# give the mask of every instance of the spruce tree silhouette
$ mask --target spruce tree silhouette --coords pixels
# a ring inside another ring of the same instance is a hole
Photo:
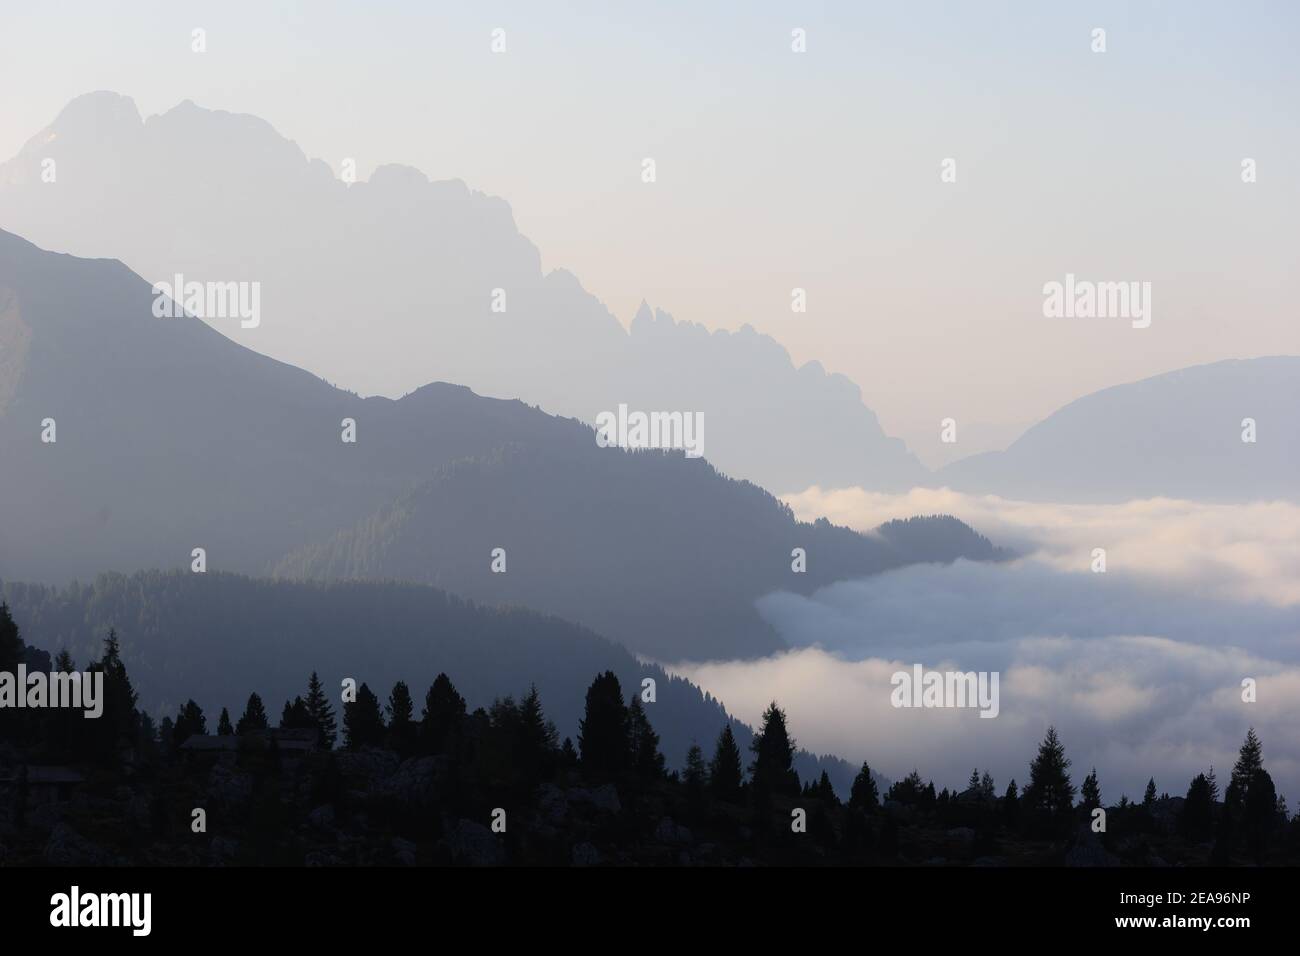
[[[190,699],[181,708],[175,723],[173,740],[177,746],[182,745],[191,736],[207,734],[206,719],[201,708],[194,700]]]
[[[280,729],[302,730],[311,729],[319,731],[319,725],[312,717],[302,696],[296,696],[293,701],[285,704],[280,722]]]
[[[234,728],[231,722],[227,708],[223,707],[219,716],[217,732],[218,736],[234,736]]]
[[[1007,826],[1014,829],[1020,822],[1020,797],[1014,777],[1009,783],[1003,798],[1002,806],[1003,816]]]
[[[1238,759],[1235,763],[1225,797],[1225,804],[1234,808],[1243,806],[1248,796],[1250,786],[1255,776],[1263,769],[1262,758],[1262,745],[1253,727],[1249,727],[1247,736],[1240,749]]]
[[[262,700],[256,692],[250,694],[243,713],[236,725],[236,733],[241,735],[258,731],[268,730],[268,717]]]
[[[927,785],[916,769],[915,769],[902,779],[894,782],[886,795],[886,799],[895,801],[906,806],[923,806],[927,800]]]
[[[20,636],[19,628],[11,613],[7,603],[0,603],[0,671],[13,675],[17,673],[18,665],[25,660],[25,646]],[[24,712],[9,708],[0,708],[0,741],[18,741],[24,734]]]
[[[583,767],[590,772],[605,775],[619,775],[629,767],[631,762],[630,735],[630,717],[617,676],[610,670],[594,679],[586,694],[584,715],[579,722],[578,748]]]
[[[308,695],[305,699],[307,711],[320,733],[322,745],[327,749],[332,749],[337,739],[337,724],[333,708],[325,694],[317,674],[314,670],[309,679]]]
[[[628,709],[629,731],[629,743],[633,770],[646,781],[662,779],[665,775],[665,758],[659,750],[659,737],[652,727],[639,697],[634,693]]]
[[[1080,807],[1087,812],[1102,806],[1099,784],[1095,766],[1084,780],[1080,789]]]
[[[571,738],[566,736],[560,750],[560,766],[569,769],[579,766],[579,756]]]
[[[20,632],[7,603],[0,603],[0,671],[11,673],[16,673],[17,667],[25,658],[25,646],[20,637]]]
[[[995,784],[994,779],[990,772],[986,770],[981,777],[979,790],[981,797],[987,800],[992,801],[996,799]]]
[[[740,751],[736,742],[729,722],[723,728],[719,735],[709,770],[709,789],[715,799],[729,803],[739,803],[742,798],[742,778],[743,774]]]
[[[1142,804],[1143,808],[1149,812],[1153,809],[1157,796],[1157,790],[1153,778],[1150,778],[1148,783],[1145,789]]]
[[[706,793],[708,774],[702,750],[697,743],[692,743],[687,753],[682,776],[682,782],[688,806],[693,816],[698,817],[703,810],[706,802]]]
[[[388,745],[401,756],[408,756],[414,752],[417,742],[417,726],[413,720],[414,704],[407,684],[403,681],[397,681],[392,688],[385,710],[388,716]]]
[[[760,801],[766,801],[775,796],[798,796],[800,792],[799,778],[793,769],[794,743],[788,732],[785,714],[773,700],[763,714],[761,725],[750,745],[755,758],[750,768],[752,785],[756,798]]]
[[[1278,798],[1272,776],[1261,766],[1252,777],[1245,797],[1243,818],[1246,841],[1252,857],[1257,864],[1262,863],[1268,849],[1270,839],[1278,824]]]
[[[1193,778],[1189,786],[1178,820],[1178,830],[1185,839],[1194,842],[1201,842],[1208,839],[1213,833],[1214,813],[1214,803],[1208,778],[1202,773]]]
[[[467,713],[466,703],[445,673],[439,673],[427,692],[420,722],[420,740],[422,752],[429,754],[451,753],[454,743],[459,741],[464,731]]]
[[[1072,762],[1067,758],[1054,726],[1049,728],[1030,767],[1031,779],[1025,794],[1025,801],[1029,808],[1045,816],[1049,822],[1059,822],[1072,807],[1075,790],[1067,773]]]
[[[354,751],[366,747],[377,747],[384,742],[385,728],[378,698],[364,681],[357,690],[356,700],[343,705],[344,738],[346,749]]]
[[[878,788],[873,778],[868,764],[865,760],[851,786],[849,806],[854,809],[869,813],[873,812],[879,808]]]
[[[549,777],[556,765],[558,733],[553,723],[545,717],[536,686],[531,684],[529,692],[519,705],[515,731],[517,739],[516,758],[519,764],[519,776],[527,783],[534,784]]]
[[[840,802],[835,792],[826,770],[823,770],[818,781],[812,788],[812,795],[830,806],[838,806]]]
[[[116,762],[123,748],[135,745],[138,739],[138,715],[135,707],[138,698],[121,657],[120,643],[115,630],[111,628],[104,641],[104,651],[100,660],[89,665],[88,670],[104,674],[104,708],[100,719],[88,722],[94,725],[89,731],[82,731],[83,738],[90,745],[98,762],[111,764]]]

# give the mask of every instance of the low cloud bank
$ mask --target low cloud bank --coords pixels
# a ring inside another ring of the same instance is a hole
[[[1152,775],[1159,790],[1182,796],[1192,775],[1212,765],[1224,780],[1248,727],[1254,725],[1264,742],[1266,764],[1283,794],[1300,799],[1300,536],[1300,508],[1286,504],[1224,506],[1157,500],[1110,506],[1040,505],[921,489],[901,496],[814,489],[788,499],[798,514],[869,529],[890,518],[919,513],[952,512],[995,541],[1017,547],[1025,557],[1000,566],[961,561],[949,566],[916,566],[823,589],[809,597],[780,592],[761,598],[758,609],[794,649],[759,661],[677,663],[672,669],[709,690],[741,718],[754,723],[772,698],[783,704],[801,746],[861,761],[896,779],[915,767],[939,786],[962,787],[973,766],[992,771],[1000,789],[1013,777],[1023,786],[1036,744],[1049,724],[1057,725],[1072,760],[1076,784],[1095,764],[1106,800],[1138,797]],[[890,706],[891,675],[919,663],[929,670],[999,671],[1001,711],[996,719],[980,719],[976,709],[903,709]],[[1107,573],[1090,572],[1092,547],[1107,548]],[[1244,678],[1256,680],[1257,701],[1242,701]]]

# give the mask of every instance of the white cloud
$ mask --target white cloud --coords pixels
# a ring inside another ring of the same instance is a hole
[[[1067,571],[1087,571],[1094,547],[1106,548],[1108,570],[1184,585],[1211,595],[1237,599],[1257,599],[1280,605],[1300,604],[1300,504],[1279,501],[1238,504],[1212,504],[1165,498],[1137,500],[1115,505],[1082,505],[1024,502],[987,495],[970,495],[946,489],[916,489],[898,496],[854,488],[830,490],[815,487],[784,498],[802,521],[821,517],[865,532],[890,519],[935,513],[953,514],[999,544],[1015,548]]]
[[[993,772],[1001,789],[1012,776],[1023,784],[1037,743],[1050,723],[1056,725],[1073,760],[1076,784],[1095,764],[1107,799],[1138,795],[1153,775],[1160,790],[1182,795],[1191,777],[1212,763],[1225,781],[1248,726],[1257,727],[1265,746],[1265,764],[1294,804],[1300,793],[1300,553],[1300,507],[1284,504],[1222,506],[1158,499],[1111,506],[1044,505],[921,489],[902,496],[812,489],[787,499],[802,519],[820,517],[866,530],[892,518],[939,511],[957,515],[1000,544],[1015,545],[1023,557],[1003,564],[921,565],[827,587],[808,597],[779,591],[758,601],[759,610],[794,650],[763,660],[677,664],[674,669],[711,692],[743,719],[755,722],[772,698],[786,708],[800,745],[861,761],[896,779],[915,767],[939,786],[962,787],[973,765]],[[981,720],[977,711],[896,709],[890,705],[890,675],[920,662],[926,669],[1000,672],[1000,716]],[[1107,574],[1089,572],[1092,547],[1108,549]],[[1241,701],[1241,680],[1258,680],[1258,702]]]

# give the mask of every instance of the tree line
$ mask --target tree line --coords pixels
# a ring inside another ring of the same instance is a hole
[[[709,754],[696,742],[679,770],[668,769],[646,706],[638,694],[625,695],[617,675],[606,670],[588,686],[576,739],[559,737],[534,685],[517,700],[507,695],[472,711],[445,672],[437,675],[418,702],[407,683],[397,680],[383,701],[365,682],[336,710],[317,673],[310,673],[304,693],[284,702],[275,723],[263,698],[251,692],[236,719],[223,706],[215,725],[216,736],[274,739],[273,730],[311,731],[328,761],[335,752],[390,751],[403,760],[436,757],[446,765],[444,799],[459,812],[480,813],[489,804],[532,802],[539,785],[567,777],[614,783],[634,807],[640,794],[669,791],[690,821],[715,821],[732,807],[760,837],[779,831],[792,806],[806,807],[813,830],[851,851],[896,855],[901,828],[922,823],[971,825],[980,834],[1000,833],[1041,840],[1063,839],[1086,828],[1097,831],[1098,810],[1103,811],[1101,832],[1154,833],[1163,811],[1177,803],[1173,827],[1190,844],[1214,843],[1210,862],[1228,863],[1235,851],[1262,860],[1275,839],[1294,841],[1300,833],[1300,814],[1293,822],[1263,762],[1262,743],[1250,728],[1223,792],[1211,767],[1193,777],[1181,801],[1172,801],[1150,780],[1140,803],[1122,799],[1105,809],[1095,767],[1075,786],[1063,742],[1050,726],[1032,759],[1023,789],[1013,778],[999,796],[990,773],[973,770],[964,790],[937,789],[914,770],[881,793],[871,767],[864,761],[843,802],[823,770],[819,779],[801,782],[793,766],[796,750],[785,713],[774,701],[764,712],[746,759],[728,721],[722,726]],[[86,667],[105,674],[103,717],[88,721],[75,711],[0,711],[0,735],[33,759],[88,764],[107,771],[174,765],[185,741],[212,733],[205,711],[192,699],[158,723],[139,709],[115,631],[109,630],[100,656]],[[6,605],[0,604],[0,670],[12,670],[20,661],[39,662],[40,651],[24,646]],[[75,664],[65,650],[50,665],[54,671],[72,672]]]

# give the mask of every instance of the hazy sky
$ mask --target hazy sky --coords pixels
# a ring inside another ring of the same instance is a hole
[[[727,3],[581,4],[289,3],[80,2],[31,4],[0,1],[0,157],[9,158],[77,94],[107,88],[133,97],[146,116],[189,98],[206,107],[257,114],[337,169],[342,157],[356,157],[362,178],[378,163],[401,162],[506,198],[548,267],[565,266],[627,323],[641,298],[679,318],[731,329],[748,322],[787,345],[798,363],[814,358],[856,380],[887,430],[921,447],[948,415],[971,427],[1028,424],[1087,391],[1197,362],[1300,351],[1292,282],[1299,271],[1300,9],[1291,3],[1145,3],[743,4]],[[1044,319],[1041,286],[1069,272],[1085,279],[1152,282],[1152,324],[1140,331],[1121,319]],[[808,313],[791,313],[793,287],[807,289]],[[193,28],[207,30],[207,53],[190,52]],[[1244,157],[1257,160],[1258,182],[1240,181]],[[940,163],[955,158],[957,182],[940,182]],[[807,53],[791,52],[794,28],[807,30]],[[491,53],[491,30],[505,29],[506,53]],[[640,181],[645,157],[656,160],[657,182]],[[1090,50],[1095,27],[1106,29],[1106,53]]]

